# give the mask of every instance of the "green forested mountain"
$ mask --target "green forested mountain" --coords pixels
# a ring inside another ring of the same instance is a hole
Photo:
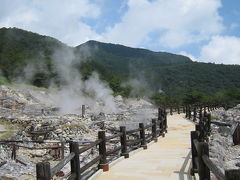
[[[55,48],[58,48],[65,45],[60,42],[50,37],[38,35],[38,34],[14,28],[2,28],[0,31],[0,66],[1,74],[5,77],[10,81],[19,77],[23,76],[23,71],[26,66],[31,63],[42,63],[46,64],[47,70],[43,73],[36,69],[36,74],[41,73],[48,77],[52,73],[46,73],[52,71],[51,55],[52,55]]]
[[[89,41],[76,47],[70,47],[53,38],[15,28],[2,28],[0,31],[0,67],[1,73],[9,82],[20,77],[25,78],[26,67],[30,64],[44,64],[44,67],[39,67],[35,69],[29,81],[31,83],[38,86],[48,86],[50,81],[55,81],[61,84],[59,80],[59,75],[53,62],[53,57],[54,53],[57,49],[73,51],[74,57],[73,66],[79,70],[83,79],[87,79],[93,70],[99,72],[101,78],[109,83],[111,88],[117,93],[128,95],[132,88],[140,95],[150,94],[160,90],[172,96],[180,96],[187,92],[196,90],[202,93],[210,95],[232,88],[240,88],[240,65],[223,65],[208,63],[193,62],[192,60],[185,56],[162,52],[155,52],[144,49],[132,48],[120,45],[110,44],[93,41]]]
[[[102,67],[97,69],[104,74],[105,71],[107,77],[108,73],[127,79],[135,78],[144,81],[149,88],[148,90],[158,91],[160,89],[168,94],[179,95],[190,90],[190,89],[195,90],[208,94],[213,94],[217,92],[231,88],[240,88],[240,65],[226,65],[209,63],[193,62],[187,57],[181,55],[177,55],[164,52],[153,52],[148,50],[142,49],[131,48],[120,45],[107,44],[94,41],[90,41],[77,47],[78,48],[88,47],[93,50],[91,56],[88,57],[92,64],[98,64]]]

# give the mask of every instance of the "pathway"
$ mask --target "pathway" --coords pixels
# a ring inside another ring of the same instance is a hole
[[[147,150],[143,150],[133,154],[130,153],[130,157],[119,162],[111,168],[108,172],[104,172],[96,179],[99,180],[189,180],[193,178],[189,175],[190,167],[190,131],[194,129],[194,124],[191,122],[183,118],[184,114],[178,115],[176,114],[172,116],[168,116],[168,132],[164,138],[160,137],[157,143],[150,144]]]

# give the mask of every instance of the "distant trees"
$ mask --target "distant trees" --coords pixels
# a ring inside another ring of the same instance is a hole
[[[216,93],[210,96],[206,94],[200,92],[196,90],[191,90],[187,92],[182,96],[175,96],[177,97],[170,96],[166,94],[156,93],[152,96],[152,100],[158,105],[166,106],[183,105],[187,105],[206,104],[217,104],[222,106],[226,108],[227,109],[233,107],[238,104],[240,104],[240,88],[232,88],[227,90]]]
[[[73,50],[75,59],[74,66],[81,74],[82,80],[87,80],[94,71],[98,72],[100,79],[108,83],[110,87],[114,91],[114,95],[121,95],[127,97],[133,95],[138,97],[147,96],[151,96],[151,98],[157,104],[168,105],[185,104],[208,103],[228,104],[231,106],[239,102],[239,95],[240,81],[240,65],[220,65],[209,63],[192,62],[188,57],[162,52],[153,52],[148,50],[131,48],[123,46],[90,41],[82,45],[75,47],[69,47],[57,40],[50,37],[38,35],[38,34],[14,28],[0,28],[0,67],[1,75],[5,78],[0,78],[0,84],[6,84],[19,77],[24,78],[24,71],[28,64],[38,64],[43,63],[44,69],[39,68],[32,76],[29,80],[31,84],[42,87],[47,87],[52,82],[56,82],[57,85],[61,85],[58,72],[53,61],[54,50],[59,49],[69,49]],[[125,83],[132,79],[137,79],[141,75],[147,84],[137,89],[130,83]],[[164,93],[158,93],[159,88],[163,89]],[[87,52],[86,54],[80,52]]]
[[[222,102],[221,102],[224,106],[225,104],[225,108],[229,108],[235,106],[236,104],[240,104],[240,89],[238,88],[232,88],[230,89],[229,89],[225,91],[222,93],[222,97],[220,98]]]
[[[0,75],[0,85],[7,85],[11,83],[4,77],[1,77]]]
[[[187,92],[186,92],[183,97],[183,104],[185,104],[190,105],[203,103],[204,99],[204,95],[198,91],[194,90],[192,90]]]
[[[183,102],[181,102],[181,97],[177,96],[173,96],[163,93],[162,93],[156,92],[158,93],[154,93],[151,98],[156,105],[163,106],[170,106],[179,105]]]

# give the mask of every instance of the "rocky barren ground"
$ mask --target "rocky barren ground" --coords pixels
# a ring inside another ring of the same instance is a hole
[[[210,155],[211,159],[215,162],[217,166],[221,168],[222,172],[227,169],[239,169],[240,167],[240,144],[234,144],[232,135],[237,124],[240,123],[240,105],[226,111],[222,108],[219,109],[213,112],[212,113],[213,122],[216,122],[211,126],[212,130],[209,143],[210,147]]]
[[[112,113],[107,113],[103,110],[109,107],[104,106],[102,102],[95,101],[102,110],[96,112],[96,109],[86,105],[86,114],[82,116],[81,108],[82,104],[76,107],[78,113],[70,114],[62,113],[58,106],[52,101],[51,96],[47,90],[36,89],[32,87],[12,86],[0,86],[0,139],[31,141],[33,137],[28,133],[31,131],[49,131],[46,138],[49,142],[55,140],[64,142],[70,140],[77,140],[81,144],[87,142],[96,140],[98,130],[105,128],[108,136],[112,134],[111,129],[117,129],[122,125],[126,125],[128,130],[137,127],[139,122],[149,123],[152,118],[157,118],[157,108],[150,103],[142,99],[124,99],[120,96],[114,97],[114,102],[118,112]],[[232,135],[233,127],[240,122],[240,105],[226,111],[221,108],[212,113],[213,120],[211,136],[209,140],[210,150],[210,157],[224,173],[224,169],[240,168],[240,145],[233,145]],[[56,158],[54,153],[50,150],[37,150],[22,148],[17,148],[17,159],[24,163],[24,164],[11,160],[12,146],[0,145],[0,163],[7,162],[0,167],[0,179],[35,179],[35,169],[36,163],[45,160],[50,162],[52,166],[60,161]],[[17,144],[29,147],[38,147],[54,146],[58,144],[54,143],[42,144],[24,142]],[[80,157],[82,163],[87,163],[96,153],[97,149],[87,152]],[[63,168],[63,175],[70,171],[69,164]],[[65,143],[65,156],[69,153],[68,143]],[[44,136],[39,136],[36,140],[43,140]]]
[[[105,113],[103,108],[107,108],[102,105],[103,112],[95,112],[91,107],[86,105],[86,111],[84,117],[82,115],[81,108],[82,104],[75,108],[79,109],[79,113],[71,114],[62,114],[58,107],[51,99],[51,97],[47,90],[43,90],[30,87],[25,87],[19,86],[15,87],[11,86],[0,86],[0,122],[2,131],[0,131],[0,139],[31,141],[33,137],[28,133],[31,131],[47,131],[49,132],[45,139],[51,141],[56,140],[61,141],[76,140],[82,143],[96,140],[97,132],[103,128],[103,125],[106,129],[107,135],[111,135],[111,129],[119,129],[119,126],[124,125],[129,129],[136,127],[139,122],[150,122],[152,118],[157,118],[157,108],[150,103],[142,99],[124,99],[120,96],[114,97],[114,102],[117,108],[117,113]],[[12,147],[5,145],[0,145],[0,163],[6,161],[6,164],[0,167],[0,179],[8,178],[17,179],[34,179],[36,163],[45,160],[50,161],[51,166],[57,163],[59,160],[52,155],[51,150],[35,150],[23,148],[17,148],[17,159],[24,163],[25,165],[14,160],[11,160]],[[33,143],[17,143],[20,145],[31,147],[43,147],[56,145],[56,143],[41,144]],[[88,152],[82,155],[81,159],[83,163],[88,162],[90,158],[94,156],[95,153],[93,149],[93,152]],[[66,142],[65,147],[65,154],[68,154],[68,145]],[[66,166],[63,171],[63,173],[67,173],[70,167]],[[39,136],[36,140],[43,140],[44,136]],[[101,106],[102,102],[96,102]]]

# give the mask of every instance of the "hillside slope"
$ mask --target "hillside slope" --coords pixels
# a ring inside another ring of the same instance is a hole
[[[0,69],[4,77],[11,81],[21,78],[26,80],[32,84],[39,86],[49,86],[50,82],[54,81],[61,85],[61,79],[59,72],[56,68],[56,65],[61,63],[59,55],[56,59],[56,51],[61,51],[63,55],[72,54],[64,58],[69,62],[71,67],[80,71],[83,79],[87,79],[92,71],[96,71],[100,74],[100,78],[108,82],[110,86],[115,92],[120,91],[124,91],[124,86],[133,88],[142,95],[148,92],[155,92],[160,90],[172,95],[180,95],[191,89],[196,89],[204,93],[211,94],[230,88],[236,87],[240,88],[240,65],[220,65],[208,63],[193,62],[188,57],[164,52],[155,52],[144,49],[126,47],[126,46],[90,41],[76,47],[70,47],[53,38],[15,28],[2,28],[0,31]]]

